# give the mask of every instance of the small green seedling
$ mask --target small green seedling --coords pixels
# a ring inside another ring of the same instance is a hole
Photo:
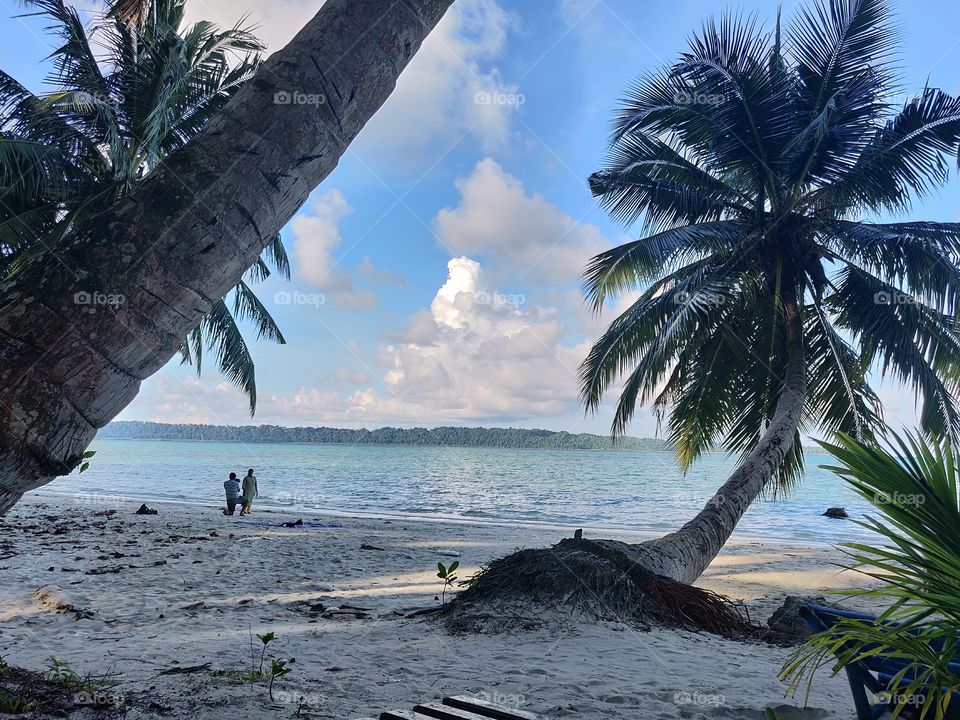
[[[276,634],[272,631],[262,635],[257,633],[257,637],[262,643],[262,647],[258,675],[263,678],[263,665],[266,651],[269,643],[276,639]]]
[[[438,561],[438,571],[437,576],[444,581],[441,599],[441,603],[445,604],[445,593],[447,589],[457,581],[457,576],[453,574],[459,568],[459,561],[453,561],[448,568],[442,563]]]
[[[73,670],[68,663],[59,660],[54,656],[50,656],[48,662],[48,678],[50,682],[66,687],[71,687],[79,684],[80,678]]]
[[[82,455],[82,463],[79,469],[79,473],[82,473],[89,469],[90,464],[89,460],[95,455],[97,451],[85,451]]]
[[[271,702],[274,700],[272,690],[274,682],[277,678],[282,677],[291,672],[292,668],[288,666],[295,662],[294,657],[287,660],[272,658],[270,675],[270,679],[268,687],[268,692]]]

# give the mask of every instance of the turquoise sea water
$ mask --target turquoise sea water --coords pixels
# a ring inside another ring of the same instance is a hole
[[[344,445],[255,444],[124,440],[96,440],[92,446],[97,452],[87,473],[60,479],[42,489],[79,498],[88,503],[108,505],[120,495],[138,503],[147,500],[222,502],[222,484],[231,470],[242,476],[248,467],[255,467],[261,493],[257,505],[285,508],[302,513],[314,511],[413,516],[511,523],[545,523],[569,527],[605,527],[636,531],[664,532],[675,529],[695,514],[719,487],[734,463],[724,454],[709,454],[684,476],[668,452],[595,451]],[[817,467],[830,459],[823,455],[808,455],[805,480],[788,498],[757,502],[742,520],[735,537],[764,537],[790,542],[837,543],[863,534],[853,523],[820,517],[827,506],[845,506],[853,518],[867,510],[833,474]]]

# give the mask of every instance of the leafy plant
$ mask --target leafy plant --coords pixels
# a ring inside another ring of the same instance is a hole
[[[459,561],[453,561],[448,568],[442,562],[438,562],[438,571],[437,576],[444,581],[442,592],[441,603],[445,604],[445,593],[448,588],[456,582],[458,578],[454,573],[459,567]]]
[[[56,684],[66,687],[74,687],[80,685],[80,678],[67,662],[61,661],[54,656],[50,656],[48,660],[48,672],[47,676],[50,681]]]
[[[258,634],[256,635],[262,644],[259,667],[257,672],[262,678],[263,674],[263,666],[265,654],[269,643],[276,639],[276,635],[273,631],[262,634],[264,635]]]
[[[89,461],[94,455],[95,457],[97,451],[87,450],[82,455],[82,459],[83,461],[79,468],[79,473],[82,473],[89,469],[90,465]]]
[[[840,464],[826,467],[844,479],[859,496],[872,504],[877,514],[855,521],[884,540],[880,546],[859,542],[844,544],[844,551],[852,563],[848,566],[881,584],[852,594],[880,598],[891,603],[875,623],[850,619],[839,622],[828,632],[814,635],[790,657],[780,673],[794,692],[805,677],[809,694],[815,670],[833,661],[832,669],[835,674],[848,664],[879,655],[908,663],[905,669],[894,677],[896,715],[908,704],[915,705],[920,718],[944,719],[953,692],[960,691],[960,673],[956,664],[960,643],[960,506],[957,483],[960,478],[960,451],[947,441],[914,434],[897,435],[891,432],[885,446],[870,445],[841,434],[835,444],[820,443]]]
[[[269,683],[268,688],[268,694],[272,702],[274,700],[272,691],[275,680],[286,675],[293,670],[288,666],[294,663],[295,659],[284,660],[272,657]]]

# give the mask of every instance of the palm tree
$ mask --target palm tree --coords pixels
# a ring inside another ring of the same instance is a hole
[[[960,148],[960,100],[929,86],[902,106],[894,106],[893,36],[885,0],[815,0],[781,36],[779,16],[773,33],[735,15],[707,22],[676,63],[643,78],[630,88],[616,115],[607,167],[590,178],[591,189],[614,218],[629,226],[641,221],[641,237],[593,258],[585,274],[585,290],[595,309],[637,287],[643,290],[595,344],[580,370],[585,407],[595,412],[608,388],[623,377],[612,433],[622,435],[639,404],[651,403],[665,423],[684,470],[705,450],[718,446],[740,455],[739,466],[701,512],[679,531],[636,549],[640,561],[674,579],[692,583],[719,552],[747,508],[763,491],[790,486],[803,467],[800,433],[815,428],[869,439],[881,420],[881,407],[867,375],[873,370],[910,386],[922,400],[922,429],[938,436],[960,439],[960,414],[955,395],[960,377],[960,338],[956,325],[960,287],[960,223],[876,222],[882,213],[900,213],[948,180],[948,157]]]
[[[43,248],[44,237],[58,228],[65,230],[125,197],[168,156],[194,137],[258,69],[262,44],[241,25],[222,32],[207,21],[184,27],[185,0],[143,0],[108,3],[105,14],[88,32],[75,9],[61,0],[29,0],[28,4],[48,19],[59,44],[52,54],[54,92],[37,97],[2,70],[0,76],[0,274],[10,274],[24,253]],[[289,279],[289,264],[279,235],[274,236],[262,255],[239,282],[185,335],[180,356],[201,371],[204,348],[215,353],[221,371],[248,395],[252,415],[256,406],[255,365],[237,321],[253,321],[259,337],[283,343],[283,335],[248,283],[265,279],[273,267]]]
[[[285,48],[273,54],[196,136],[164,160],[128,194],[104,210],[46,235],[36,252],[24,254],[0,283],[0,515],[26,492],[76,468],[94,435],[136,396],[141,381],[160,369],[181,348],[184,338],[256,261],[313,190],[332,171],[351,142],[393,91],[399,76],[453,0],[384,3],[380,0],[326,0],[319,12]],[[92,314],[75,304],[75,293],[93,291],[122,296],[126,301]],[[294,92],[313,97],[317,102],[282,102]]]

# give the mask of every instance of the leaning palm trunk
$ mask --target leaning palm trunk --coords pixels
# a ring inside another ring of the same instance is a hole
[[[165,163],[130,196],[106,212],[81,223],[62,238],[47,238],[48,250],[24,259],[0,289],[0,513],[6,512],[26,492],[74,469],[94,435],[136,396],[141,382],[161,368],[178,350],[186,334],[241,277],[314,189],[334,168],[347,147],[391,93],[400,73],[453,1],[327,0],[320,12],[284,49],[276,53],[199,136]]]
[[[637,560],[646,568],[656,573],[682,582],[691,583],[699,577],[721,550],[745,512],[782,466],[795,441],[806,393],[806,368],[802,336],[802,323],[796,300],[786,302],[784,310],[788,356],[788,363],[782,389],[771,421],[757,444],[701,511],[678,531],[636,547]]]

